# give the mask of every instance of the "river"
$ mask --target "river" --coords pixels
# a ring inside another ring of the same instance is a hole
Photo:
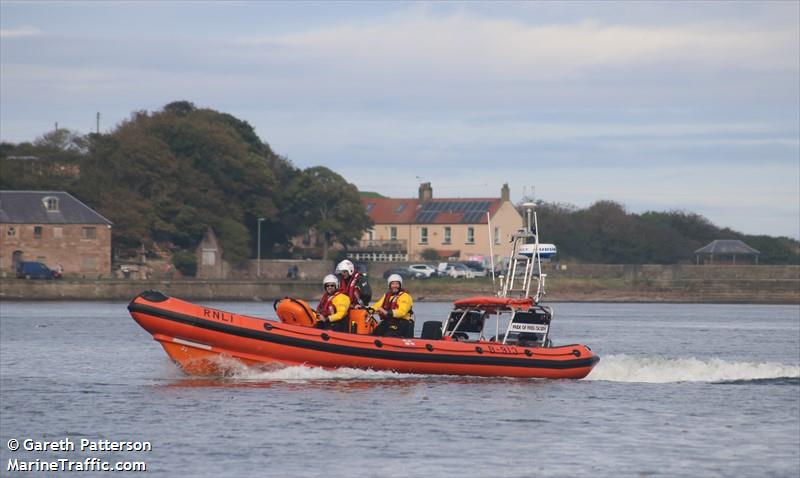
[[[738,305],[556,303],[552,332],[554,343],[586,343],[602,357],[594,371],[583,381],[401,375],[397,373],[292,367],[266,372],[243,368],[228,378],[202,379],[183,376],[155,341],[131,319],[123,302],[2,302],[0,308],[0,476],[62,476],[64,472],[24,472],[20,463],[37,466],[60,459],[85,465],[92,459],[110,463],[145,462],[148,476],[235,477],[485,477],[576,476],[797,477],[800,470],[800,306]],[[90,450],[25,451],[46,441],[149,443],[149,450],[94,451]],[[212,307],[250,315],[274,317],[271,304],[255,302],[216,303]],[[443,316],[449,307],[445,302],[416,304],[417,324]],[[99,476],[91,472],[72,472],[69,476]],[[15,439],[20,449],[9,450]]]

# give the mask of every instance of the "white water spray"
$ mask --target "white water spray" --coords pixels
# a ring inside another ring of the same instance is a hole
[[[704,360],[692,358],[637,357],[624,355],[605,355],[585,380],[624,382],[657,383],[684,382],[719,382],[800,377],[800,366],[775,363],[731,362],[715,358]]]
[[[252,381],[267,382],[272,381],[281,382],[293,382],[320,381],[357,380],[361,381],[374,380],[390,380],[414,378],[419,378],[419,375],[404,374],[387,371],[378,371],[347,368],[340,368],[330,370],[318,367],[302,365],[292,366],[278,366],[267,370],[260,368],[246,366],[240,362],[227,363],[225,377],[239,381]]]

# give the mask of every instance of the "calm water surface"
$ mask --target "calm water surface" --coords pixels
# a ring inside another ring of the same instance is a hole
[[[327,371],[297,366],[269,372],[243,368],[232,378],[207,380],[186,377],[171,363],[159,345],[129,317],[124,303],[56,302],[1,303],[0,312],[0,476],[62,476],[58,473],[7,472],[9,460],[81,460],[94,456],[110,461],[146,461],[147,476],[326,477],[483,477],[576,476],[797,477],[800,472],[800,306],[635,304],[557,304],[552,337],[556,343],[586,343],[601,355],[601,362],[587,379],[580,381],[417,376],[349,370]],[[149,452],[75,452],[9,451],[10,439],[58,440],[65,439],[147,440],[153,445]],[[270,303],[212,303],[215,308],[264,317],[275,317]],[[445,303],[416,304],[418,323],[443,317],[449,307]]]

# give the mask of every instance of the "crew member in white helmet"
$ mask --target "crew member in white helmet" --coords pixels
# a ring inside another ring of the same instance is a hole
[[[328,329],[336,331],[347,332],[348,328],[347,314],[350,304],[350,300],[348,296],[340,291],[337,276],[330,274],[323,279],[324,292],[316,309],[317,315],[319,320],[316,325],[317,328]]]
[[[371,300],[372,296],[371,288],[365,275],[355,270],[354,264],[349,260],[345,259],[338,264],[335,271],[340,278],[340,290],[348,296],[350,300],[351,306],[355,308],[367,306]]]
[[[390,290],[371,306],[382,320],[373,333],[373,335],[405,337],[413,337],[414,328],[413,313],[413,300],[411,296],[403,287],[403,278],[398,274],[393,274],[389,276],[387,282]]]

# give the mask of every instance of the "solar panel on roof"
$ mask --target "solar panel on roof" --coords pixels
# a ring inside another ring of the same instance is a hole
[[[428,223],[433,222],[433,221],[438,214],[438,212],[432,211],[425,211],[427,212],[422,212],[417,215],[416,222],[421,223]]]
[[[462,223],[475,223],[480,222],[480,220],[484,213],[480,212],[470,212],[465,214],[462,220]]]

